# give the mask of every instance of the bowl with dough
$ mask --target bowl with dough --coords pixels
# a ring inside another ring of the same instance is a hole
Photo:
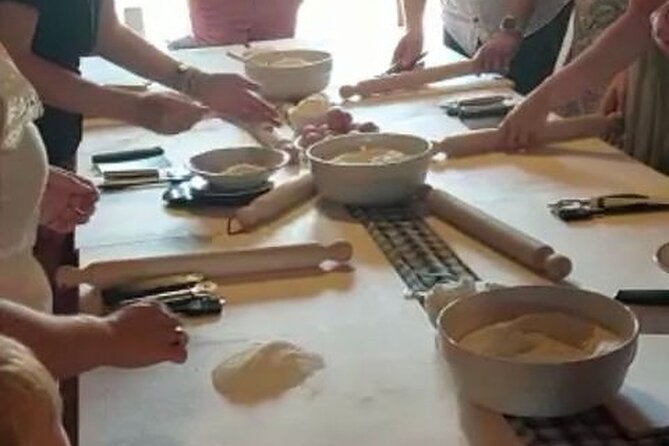
[[[418,191],[425,181],[431,157],[431,143],[424,139],[410,135],[387,133],[352,133],[328,138],[309,147],[306,153],[318,192],[322,198],[347,205],[386,205],[408,200]]]
[[[639,330],[638,320],[629,309],[615,300],[593,292],[578,289],[543,286],[523,286],[493,289],[456,300],[442,309],[437,321],[440,349],[447,361],[457,388],[462,396],[477,404],[497,412],[518,416],[541,417],[565,416],[589,409],[606,402],[618,392],[636,353]]]
[[[267,181],[277,170],[285,166],[290,158],[289,154],[283,151],[250,146],[246,147],[225,148],[206,151],[191,157],[187,165],[188,169],[195,175],[199,176],[206,180],[210,186],[222,189],[246,189],[256,187]]]
[[[280,101],[298,101],[325,89],[329,84],[333,63],[331,54],[324,51],[308,49],[294,49],[290,50],[276,50],[259,52],[248,57],[244,64],[246,76],[261,86],[261,95],[271,100]]]

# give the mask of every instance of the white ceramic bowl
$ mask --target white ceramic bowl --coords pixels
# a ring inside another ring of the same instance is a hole
[[[424,183],[431,158],[431,143],[421,138],[408,135],[385,133],[370,133],[368,134],[349,134],[328,138],[309,147],[306,152],[319,194],[323,198],[343,204],[352,205],[385,205],[409,199]],[[408,156],[400,161],[380,165],[366,164],[339,164],[331,160],[342,154],[360,149],[362,145],[399,150]]]
[[[491,290],[460,299],[450,304],[441,311],[437,323],[440,335],[440,348],[448,363],[457,388],[464,397],[479,405],[501,413],[519,416],[546,417],[570,415],[597,406],[615,395],[624,381],[628,368],[635,356],[639,327],[635,316],[627,307],[612,299],[592,292],[576,289],[541,286],[525,286]],[[532,363],[478,354],[459,346],[457,340],[472,331],[497,322],[513,319],[524,314],[545,311],[563,312],[595,323],[620,336],[623,341],[618,347],[608,353],[581,360],[556,363]]]
[[[261,94],[268,99],[282,101],[298,101],[312,94],[317,93],[325,89],[329,83],[333,63],[330,53],[316,50],[300,49],[290,50],[264,51],[250,56],[245,62],[245,72],[248,77],[261,86]],[[276,66],[272,64],[286,58],[298,58],[308,62],[302,66]]]
[[[275,171],[285,166],[289,162],[290,155],[282,151],[250,146],[250,147],[225,148],[206,151],[192,157],[189,161],[187,167],[192,173],[205,179],[211,186],[222,189],[244,189],[256,187],[268,180]],[[242,175],[230,175],[222,174],[226,169],[234,165],[243,163],[254,164],[267,168],[264,171]]]

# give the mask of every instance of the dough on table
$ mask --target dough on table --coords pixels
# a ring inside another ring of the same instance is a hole
[[[231,402],[237,404],[256,404],[266,400],[276,398],[285,392],[300,385],[313,374],[325,366],[323,359],[317,354],[308,352],[293,344],[283,341],[273,341],[256,345],[233,355],[222,361],[212,372],[212,381],[215,388],[221,395]]]

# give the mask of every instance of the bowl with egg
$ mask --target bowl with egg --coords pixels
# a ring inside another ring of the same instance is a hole
[[[494,411],[515,416],[544,417],[564,416],[580,412],[604,403],[617,394],[635,355],[639,331],[638,321],[629,309],[615,300],[593,292],[572,288],[541,286],[521,286],[494,289],[458,299],[445,307],[440,313],[437,321],[440,348],[449,365],[453,379],[460,394],[468,400]]]
[[[258,52],[248,57],[244,64],[246,76],[260,85],[260,92],[262,96],[274,101],[298,101],[323,90],[328,86],[333,64],[331,53],[323,51],[307,49],[293,49],[291,50],[277,50]]]
[[[310,146],[306,153],[319,195],[328,200],[347,205],[385,205],[405,201],[411,198],[424,183],[431,158],[431,143],[421,138],[409,135],[388,133],[351,133],[343,135],[330,137]]]
[[[248,147],[223,148],[206,151],[191,157],[187,165],[188,169],[194,174],[206,180],[210,186],[221,189],[240,190],[254,188],[266,182],[278,170],[288,163],[290,156],[284,151],[268,149],[260,147],[249,146]]]

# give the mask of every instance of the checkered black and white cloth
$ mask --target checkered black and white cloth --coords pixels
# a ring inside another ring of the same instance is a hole
[[[460,277],[469,277],[478,281],[477,276],[421,217],[420,213],[412,205],[402,207],[378,208],[348,207],[350,214],[363,224],[375,242],[411,291],[420,293],[428,290],[438,283],[456,282]],[[639,439],[628,438],[623,430],[605,408],[599,408],[574,416],[554,418],[531,418],[505,417],[518,436],[528,446],[669,446],[669,434]]]

